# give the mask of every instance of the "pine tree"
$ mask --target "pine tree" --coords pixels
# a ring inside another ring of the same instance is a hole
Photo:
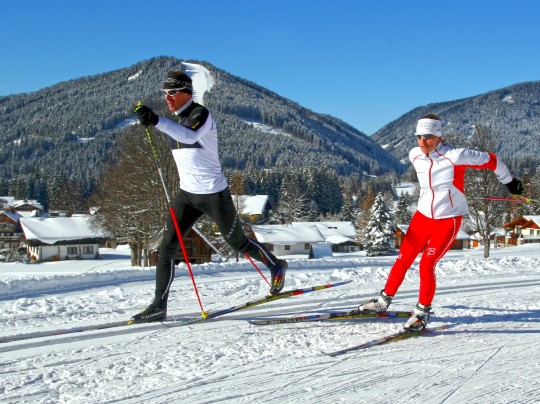
[[[402,192],[399,197],[398,202],[396,206],[395,218],[397,224],[408,224],[412,217],[412,213],[410,209],[412,202],[412,197],[407,193]]]
[[[368,222],[362,233],[363,244],[368,256],[374,256],[387,255],[395,250],[395,239],[393,222],[393,218],[390,210],[385,202],[382,193],[377,193],[374,203],[370,211]]]
[[[277,212],[280,222],[288,224],[294,221],[304,221],[309,215],[309,201],[306,197],[301,187],[297,178],[298,177],[291,177],[285,178],[282,184]]]
[[[347,193],[346,193],[344,197],[344,202],[340,212],[339,217],[341,221],[350,221],[354,223],[355,214],[353,204],[353,199],[351,194]]]

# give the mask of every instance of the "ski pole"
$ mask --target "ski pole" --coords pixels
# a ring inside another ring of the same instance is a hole
[[[259,273],[266,283],[270,286],[272,286],[268,280],[264,275],[262,272],[250,256],[246,253],[245,252],[245,256],[251,263]]]
[[[504,201],[518,203],[523,203],[540,202],[536,199],[534,199],[520,196],[510,197],[512,198],[504,197],[498,197],[487,196],[483,197],[467,197],[470,199],[484,200],[497,201]]]
[[[181,248],[195,292],[201,311],[202,318],[206,318],[209,314],[203,308],[202,302],[198,290],[194,277],[191,266],[182,235],[175,212],[172,206],[172,202],[164,179],[158,152],[148,128],[146,126],[146,135],[151,147],[154,158],[164,191],[169,208],[169,213],[173,222]],[[136,112],[141,105],[140,101],[134,111]]]

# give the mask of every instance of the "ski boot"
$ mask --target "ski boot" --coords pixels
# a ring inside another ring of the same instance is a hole
[[[166,305],[162,306],[156,305],[153,303],[145,309],[139,313],[133,316],[128,322],[129,325],[134,324],[138,324],[145,323],[162,321],[166,319],[167,315],[167,310]]]
[[[270,295],[276,295],[283,289],[285,281],[285,276],[288,265],[286,261],[281,259],[278,259],[274,267],[270,268],[271,276],[271,284]]]
[[[385,312],[388,308],[392,302],[393,296],[387,295],[382,289],[379,296],[379,297],[370,300],[360,305],[357,310],[361,312]]]
[[[429,319],[431,308],[431,306],[425,306],[419,303],[418,303],[413,311],[412,316],[408,320],[403,327],[405,331],[421,331],[427,327],[427,323]]]

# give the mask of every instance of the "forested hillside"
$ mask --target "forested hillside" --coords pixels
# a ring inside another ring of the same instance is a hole
[[[160,91],[162,80],[168,70],[181,69],[181,60],[170,57],[160,57],[141,62],[133,66],[103,74],[63,82],[36,92],[0,97],[0,120],[4,128],[0,133],[0,194],[39,199],[46,205],[60,195],[67,186],[83,198],[91,194],[104,168],[104,162],[114,161],[118,153],[123,153],[115,147],[117,136],[135,122],[132,109],[139,99],[162,114],[168,114]],[[328,167],[345,176],[355,173],[377,175],[393,171],[400,172],[403,168],[398,161],[367,136],[344,122],[330,116],[317,114],[266,89],[203,62],[195,62],[202,63],[211,70],[218,82],[205,97],[205,103],[211,110],[218,123],[222,161],[225,168],[240,169]],[[140,128],[141,136],[134,139],[144,141],[144,130]],[[140,127],[132,127],[131,132]]]

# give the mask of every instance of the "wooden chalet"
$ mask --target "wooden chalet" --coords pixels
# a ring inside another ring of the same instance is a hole
[[[0,249],[15,249],[19,247],[23,233],[19,221],[22,216],[15,212],[0,212]]]
[[[468,248],[469,244],[470,237],[464,230],[460,229],[456,238],[450,249],[453,250],[463,250],[464,248]],[[401,246],[404,238],[409,226],[407,225],[397,225],[397,229],[395,232],[396,237],[395,241],[395,245],[398,250]]]
[[[213,250],[200,234],[191,228],[187,235],[183,240],[190,263],[198,264],[203,263],[210,262]],[[163,236],[163,229],[151,237],[144,247],[148,251],[149,259],[149,265],[154,266],[157,264],[158,252]],[[176,256],[175,263],[184,262],[185,260],[181,249],[180,248]]]
[[[510,230],[505,239],[505,245],[516,246],[531,243],[540,243],[540,216],[537,215],[533,216],[523,216],[516,219],[503,225],[503,228]]]

